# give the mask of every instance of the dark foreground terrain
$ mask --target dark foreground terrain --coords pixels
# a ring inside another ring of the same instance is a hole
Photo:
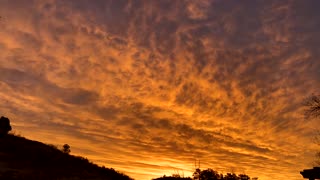
[[[74,156],[62,151],[51,145],[47,145],[40,142],[30,140],[13,135],[8,134],[0,137],[0,179],[3,180],[80,180],[84,179],[95,180],[130,180],[131,178],[123,174],[118,172],[111,168],[111,169],[99,166],[90,162],[85,158],[77,156]]]

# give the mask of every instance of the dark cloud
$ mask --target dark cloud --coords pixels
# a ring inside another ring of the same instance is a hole
[[[30,73],[17,70],[16,69],[0,68],[0,72],[1,76],[0,80],[11,86],[15,91],[19,91],[24,94],[36,96],[41,96],[46,99],[50,102],[55,101],[51,99],[61,98],[63,102],[76,105],[82,105],[91,104],[98,100],[98,96],[96,93],[87,91],[82,89],[68,88],[63,88],[56,85],[50,82],[42,77],[38,75],[34,75],[32,72]]]

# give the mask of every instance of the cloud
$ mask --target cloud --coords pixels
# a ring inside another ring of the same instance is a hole
[[[0,69],[1,77],[1,81],[4,82],[10,86],[16,91],[21,91],[30,95],[37,96],[41,96],[49,101],[53,96],[55,99],[60,98],[63,102],[71,104],[82,105],[90,104],[98,100],[98,95],[95,93],[80,89],[67,88],[63,88],[59,87],[52,83],[38,76],[32,75],[32,73],[23,72],[18,70],[12,69],[2,68]]]
[[[201,159],[204,167],[213,167],[223,171],[236,167],[241,172],[244,168],[249,175],[268,178],[281,179],[276,172],[281,170],[286,177],[299,178],[297,172],[305,168],[313,160],[312,151],[316,148],[311,143],[306,145],[317,125],[316,120],[305,120],[301,114],[301,100],[319,89],[319,54],[317,49],[319,24],[316,20],[320,14],[315,9],[314,1],[255,2],[249,1],[174,1],[90,1],[86,0],[70,1],[14,1],[0,1],[0,11],[3,18],[0,22],[0,88],[1,110],[4,115],[11,117],[15,129],[26,136],[53,144],[63,144],[67,141],[75,148],[74,153],[84,155],[95,161],[129,173],[140,179],[158,176],[172,171],[173,166],[191,175],[195,159]]]

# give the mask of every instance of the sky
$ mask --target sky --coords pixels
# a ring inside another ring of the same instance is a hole
[[[223,173],[229,172],[242,173],[264,180],[302,180],[301,169],[312,168],[318,146],[312,141],[320,124],[319,119],[304,118],[302,101],[311,94],[319,94],[320,84],[320,0],[175,0],[0,0],[0,115],[10,118],[14,133],[49,144],[61,146],[66,143],[70,145],[72,154],[84,156],[94,163],[114,168],[138,180],[145,180],[174,173],[191,176],[195,166],[195,161],[199,161],[202,169],[211,168]]]

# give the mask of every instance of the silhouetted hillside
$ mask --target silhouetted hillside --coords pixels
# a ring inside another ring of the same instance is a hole
[[[118,172],[113,169],[105,168],[89,162],[86,158],[70,155],[61,151],[53,146],[44,144],[40,142],[30,140],[9,134],[2,137],[0,137],[0,179],[11,180],[59,180],[81,180],[83,179],[98,180],[102,179],[107,180],[131,180],[128,176]]]

